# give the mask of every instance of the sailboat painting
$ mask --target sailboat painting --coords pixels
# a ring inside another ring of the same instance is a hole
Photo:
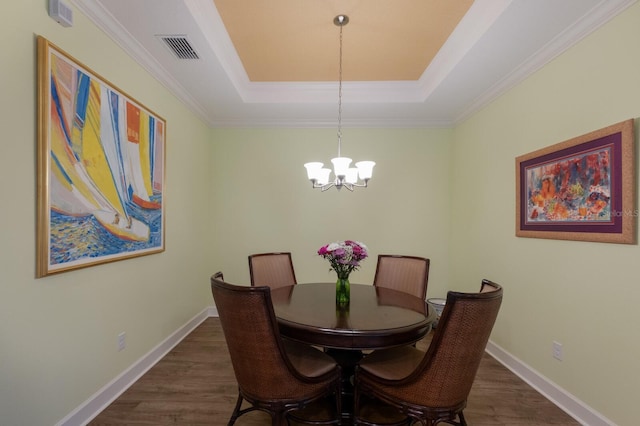
[[[113,86],[42,37],[38,37],[38,165],[37,276],[41,277],[60,272],[164,251],[164,181],[166,121]]]

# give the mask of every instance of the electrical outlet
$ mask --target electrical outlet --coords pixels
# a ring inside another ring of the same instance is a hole
[[[552,341],[552,354],[554,358],[562,362],[563,356],[562,344],[556,341]]]
[[[117,340],[118,347],[118,351],[121,351],[125,349],[126,345],[126,334],[127,333],[123,332],[118,335]]]

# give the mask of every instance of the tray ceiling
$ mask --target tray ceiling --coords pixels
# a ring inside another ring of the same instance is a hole
[[[330,0],[72,0],[73,4],[209,125],[233,127],[331,127],[337,124],[339,31],[332,19],[339,14],[347,14],[351,21],[343,29],[343,126],[378,127],[422,127],[449,126],[463,120],[518,83],[637,0]],[[166,38],[186,46],[186,58],[177,57]]]

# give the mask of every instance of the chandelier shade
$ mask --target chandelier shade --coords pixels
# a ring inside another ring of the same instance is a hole
[[[323,162],[309,162],[303,165],[307,171],[307,177],[311,181],[313,188],[320,188],[323,192],[332,187],[340,190],[343,186],[352,191],[357,187],[367,187],[370,180],[375,162],[371,161],[360,161],[355,163],[355,167],[350,167],[352,160],[351,158],[341,156],[341,150],[342,128],[341,124],[342,108],[342,37],[343,27],[350,21],[347,15],[338,15],[333,20],[334,24],[340,27],[339,81],[338,98],[338,156],[330,160],[333,165],[334,180],[331,180],[331,169],[325,168]]]

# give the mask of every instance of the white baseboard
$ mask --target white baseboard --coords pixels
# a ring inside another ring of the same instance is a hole
[[[493,357],[511,371],[535,389],[545,397],[581,424],[588,426],[616,426],[614,423],[548,379],[494,343],[490,341],[487,346],[486,351]]]
[[[205,309],[173,333],[149,352],[133,364],[126,370],[106,385],[64,418],[58,422],[55,426],[84,426],[95,417],[125,391],[135,382],[208,317],[217,315],[217,309],[210,307]]]
[[[218,317],[217,309],[212,306],[205,309],[181,327],[105,386],[55,425],[58,426],[84,426],[95,417],[159,361],[172,349],[208,317]],[[491,341],[487,345],[486,351],[494,358],[581,424],[588,426],[616,426],[615,424],[539,373]]]

